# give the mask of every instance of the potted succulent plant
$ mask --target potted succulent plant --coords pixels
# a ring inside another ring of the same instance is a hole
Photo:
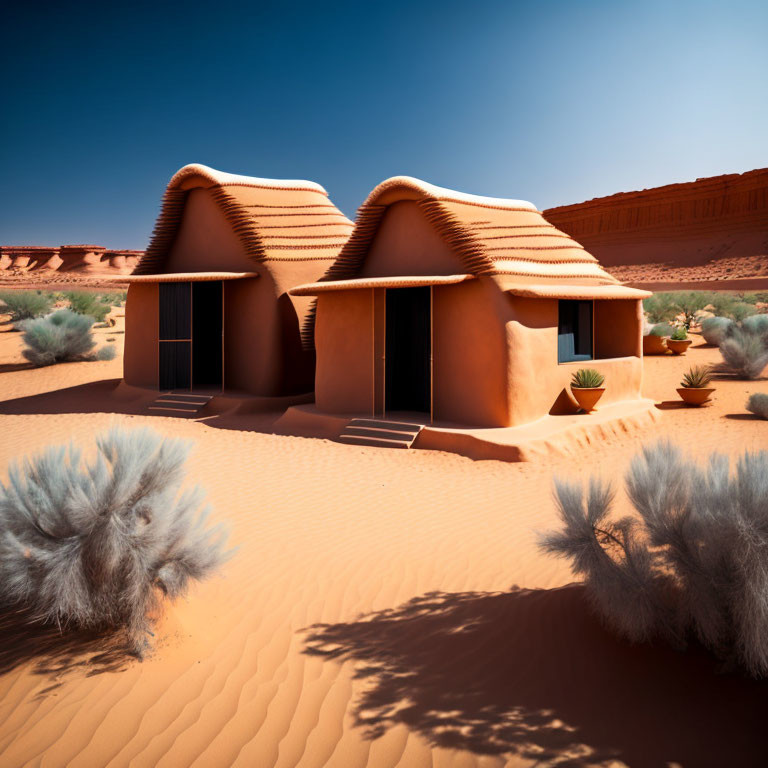
[[[595,410],[595,406],[605,390],[603,384],[605,379],[604,375],[593,369],[580,369],[572,375],[571,384],[571,390],[580,407],[584,412],[589,413]]]
[[[684,374],[681,387],[676,390],[684,402],[689,405],[700,406],[709,401],[711,395],[715,390],[709,387],[711,380],[711,369],[706,366],[695,366],[690,368],[688,372]]]
[[[666,337],[670,337],[674,330],[668,323],[660,323],[651,326],[647,333],[643,336],[643,355],[658,355],[667,353],[667,348],[665,342]]]
[[[692,342],[688,337],[685,327],[681,325],[675,329],[671,335],[667,340],[666,345],[675,355],[683,355]]]

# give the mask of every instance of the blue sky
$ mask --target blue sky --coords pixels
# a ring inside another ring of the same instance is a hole
[[[0,243],[53,245],[88,241],[116,248],[145,248],[167,179],[183,164],[198,161],[226,171],[273,178],[309,178],[325,185],[335,203],[351,216],[373,186],[390,175],[405,174],[476,194],[529,199],[542,209],[602,195],[768,166],[768,2],[581,0],[434,2],[257,2],[247,3],[15,3],[5,8],[0,61],[3,114],[0,124]]]

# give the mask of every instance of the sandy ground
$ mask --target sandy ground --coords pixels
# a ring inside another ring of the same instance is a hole
[[[701,457],[715,448],[734,455],[745,448],[768,447],[768,424],[744,412],[749,392],[768,392],[768,381],[744,382],[720,377],[712,406],[701,409],[678,408],[675,387],[689,364],[718,361],[720,353],[696,341],[685,357],[646,358],[645,391],[663,410],[660,423],[569,458],[521,464],[471,460],[446,453],[353,447],[328,441],[268,434],[276,414],[198,421],[141,415],[141,407],[117,397],[122,360],[28,369],[21,361],[19,335],[0,323],[0,477],[11,459],[72,438],[86,443],[110,424],[151,425],[166,434],[195,440],[189,475],[206,489],[217,519],[229,520],[238,553],[218,577],[193,589],[188,599],[171,606],[157,628],[157,650],[143,662],[98,659],[85,640],[16,625],[12,615],[0,618],[0,767],[26,766],[240,766],[489,768],[538,765],[722,766],[768,765],[764,718],[768,686],[725,672],[703,652],[621,644],[603,631],[589,612],[564,563],[538,553],[535,534],[556,522],[550,493],[553,474],[585,478],[593,471],[619,480],[641,442],[670,436]],[[96,330],[102,338],[122,338],[122,319],[116,328]]]

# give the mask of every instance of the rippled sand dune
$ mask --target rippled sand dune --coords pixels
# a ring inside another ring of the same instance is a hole
[[[157,627],[155,652],[143,662],[97,657],[98,642],[37,631],[28,636],[12,615],[0,622],[0,766],[164,766],[303,766],[426,766],[456,768],[568,764],[686,765],[764,765],[768,760],[763,721],[766,686],[725,673],[704,653],[623,645],[604,632],[590,614],[565,564],[537,552],[535,533],[556,521],[550,492],[553,473],[584,478],[596,471],[618,479],[641,442],[663,435],[678,439],[700,456],[715,448],[731,452],[768,445],[768,423],[749,418],[743,408],[749,391],[768,392],[768,382],[719,381],[714,405],[697,411],[664,405],[661,423],[567,458],[538,463],[476,462],[447,453],[360,448],[327,441],[269,434],[270,416],[189,420],[140,415],[135,405],[115,396],[122,361],[66,364],[38,370],[21,366],[18,336],[0,324],[0,474],[10,459],[71,438],[85,442],[112,423],[151,425],[166,434],[195,440],[189,478],[206,488],[217,519],[228,520],[238,552],[218,577],[193,589],[188,599],[169,607]],[[688,364],[717,360],[718,353],[697,343],[684,358],[647,358],[645,394],[659,401],[676,401],[674,388]],[[121,325],[98,333],[120,335]]]

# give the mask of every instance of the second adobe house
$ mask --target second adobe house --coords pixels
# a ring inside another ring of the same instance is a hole
[[[550,414],[573,413],[576,409],[567,391],[572,373],[580,367],[594,367],[606,375],[606,391],[601,405],[641,399],[643,299],[651,294],[624,286],[604,270],[582,246],[547,221],[531,202],[468,195],[404,176],[387,179],[375,188],[361,207],[352,234],[322,279],[289,289],[294,297],[316,297],[316,313],[306,320],[313,325],[316,350],[315,412],[380,417],[409,414],[411,421],[452,423],[480,427],[509,427],[527,424]]]
[[[314,353],[311,343],[304,343],[300,334],[311,308],[311,300],[288,296],[290,287],[320,278],[333,264],[352,229],[352,222],[330,201],[324,188],[314,182],[263,179],[221,172],[197,163],[181,168],[169,181],[155,229],[145,254],[127,280],[124,380],[130,385],[163,390],[190,390],[267,397],[284,397],[313,391]]]

